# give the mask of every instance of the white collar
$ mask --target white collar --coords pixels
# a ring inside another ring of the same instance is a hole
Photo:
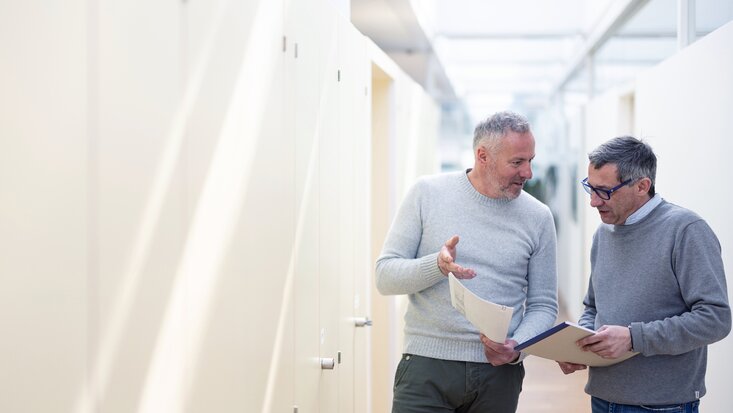
[[[662,198],[659,194],[655,194],[655,196],[653,197],[633,213],[628,217],[623,225],[630,225],[638,222],[648,215],[655,208],[662,202]]]

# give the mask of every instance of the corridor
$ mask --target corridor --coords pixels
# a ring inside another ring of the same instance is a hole
[[[664,200],[696,212],[717,236],[727,277],[727,296],[733,298],[733,228],[727,208],[733,198],[728,186],[733,139],[733,0],[514,0],[276,0],[144,1],[0,1],[0,319],[1,413],[390,413],[395,373],[405,342],[405,314],[415,295],[443,281],[426,257],[441,250],[418,243],[399,258],[417,270],[399,271],[393,292],[378,292],[376,263],[403,204],[411,217],[404,239],[420,232],[460,234],[458,264],[464,247],[476,250],[475,262],[485,262],[508,295],[477,284],[483,298],[516,296],[516,311],[553,301],[549,274],[556,275],[557,301],[567,306],[557,321],[578,320],[587,289],[593,236],[602,219],[589,201],[607,192],[609,205],[625,205],[592,178],[588,188],[588,153],[615,136],[634,135],[648,142],[659,156],[654,189]],[[498,156],[487,163],[486,186],[461,179],[465,191],[437,190],[409,207],[410,192],[438,175],[465,172],[487,148],[473,136],[476,126],[494,113],[508,110],[526,117],[531,127],[531,153],[500,165]],[[554,361],[528,357],[518,413],[590,413],[586,370],[565,376]],[[729,413],[733,404],[732,334],[708,347],[704,413]],[[491,196],[513,174],[514,163],[531,166],[531,179],[522,179],[525,192],[546,205],[546,231],[526,225],[535,220]],[[531,266],[509,261],[503,267],[486,258],[490,251],[497,259],[518,245],[533,259]],[[463,206],[493,204],[490,208],[464,213]],[[647,260],[618,259],[619,268]],[[445,305],[448,295],[423,303]],[[516,236],[515,226],[538,236]],[[657,248],[636,248],[651,257]],[[471,197],[455,203],[459,191]],[[546,264],[533,264],[539,254]]]
[[[530,356],[524,361],[526,373],[517,413],[537,413],[562,411],[576,413],[590,413],[590,397],[583,391],[587,378],[587,370],[577,372],[567,376],[562,373],[556,362],[532,356]]]
[[[590,397],[583,391],[587,380],[587,370],[578,371],[570,375],[564,375],[555,361],[529,355],[524,361],[525,369],[525,377],[522,391],[520,395],[517,413],[537,413],[562,411],[574,413],[590,413]],[[556,323],[568,320],[574,321],[561,304]]]

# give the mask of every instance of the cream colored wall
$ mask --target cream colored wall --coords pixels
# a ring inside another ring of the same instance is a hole
[[[385,55],[370,42],[367,52],[372,62],[372,183],[372,265],[380,253],[385,237],[403,197],[417,178],[422,175],[436,173],[438,169],[436,151],[440,114],[439,109],[432,99]],[[402,353],[403,343],[403,318],[406,307],[406,296],[383,296],[375,289],[372,275],[371,282],[373,322],[372,331],[372,371],[373,413],[391,412],[392,390],[395,369]]]
[[[378,65],[372,65],[371,73],[372,77],[371,134],[371,208],[371,267],[374,274],[375,262],[378,257],[391,222],[390,196],[394,182],[391,178],[389,169],[390,161],[390,146],[394,139],[391,127],[390,114],[393,106],[391,96],[393,81]],[[373,281],[370,285],[373,324],[371,342],[372,347],[371,372],[372,407],[374,412],[389,412],[391,407],[392,387],[391,375],[399,353],[397,338],[400,332],[396,327],[399,321],[395,311],[396,301],[394,297],[382,296],[376,289]]]
[[[725,268],[729,271],[733,266],[733,230],[726,208],[732,196],[720,188],[730,174],[727,167],[729,153],[733,153],[733,119],[730,115],[730,109],[733,105],[733,57],[729,49],[733,41],[733,24],[728,24],[694,43],[672,57],[638,77],[630,94],[630,89],[612,90],[593,100],[586,109],[586,153],[609,138],[629,132],[629,126],[634,124],[632,133],[650,142],[658,157],[657,190],[665,199],[693,210],[704,218],[717,234],[721,244]],[[726,387],[733,379],[727,360],[733,351],[733,339],[729,337],[709,347],[707,384],[708,394],[703,398],[702,409],[712,412],[727,412],[733,398]],[[595,211],[586,204],[585,228],[586,246],[585,257],[589,256],[590,240],[599,220]],[[730,272],[728,275],[728,296],[732,296]],[[589,260],[583,275],[589,274]]]
[[[88,108],[90,70],[86,63],[89,52],[87,44],[89,25],[85,1],[43,3],[41,13],[38,2],[3,2],[0,6],[0,265],[0,385],[3,389],[0,398],[0,412],[29,412],[71,411],[79,395],[87,392],[88,358],[91,345],[88,337],[93,331],[87,310],[94,285],[90,282],[89,268],[96,261],[86,246],[94,236],[88,217],[92,210],[89,185],[88,131],[92,128],[93,113]]]
[[[223,0],[151,4],[139,1],[120,3],[95,0],[65,2],[63,7],[35,1],[0,4],[0,281],[0,322],[5,338],[0,343],[1,411],[46,412],[292,412],[371,412],[371,330],[355,326],[355,318],[371,316],[372,238],[371,60],[364,37],[325,0]],[[403,112],[390,114],[393,130],[389,181],[405,182],[404,175],[418,176],[433,155],[437,125],[437,110],[414,83],[402,74],[392,80]],[[420,156],[407,167],[401,166],[404,154],[416,151]],[[334,370],[321,370],[320,358],[334,358]],[[419,124],[421,138],[402,144]],[[398,195],[383,188],[389,199]]]

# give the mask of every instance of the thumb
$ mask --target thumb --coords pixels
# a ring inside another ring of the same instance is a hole
[[[447,241],[446,242],[446,247],[451,248],[455,248],[455,247],[459,241],[459,237],[456,235],[455,235],[452,237]]]

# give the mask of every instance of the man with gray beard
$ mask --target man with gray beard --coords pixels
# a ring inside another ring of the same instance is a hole
[[[515,412],[524,374],[522,356],[513,346],[551,327],[557,315],[556,278],[556,237],[554,223],[549,208],[522,190],[524,183],[532,177],[531,163],[535,155],[535,142],[526,118],[511,112],[500,112],[480,123],[474,133],[474,167],[469,170],[421,178],[406,196],[393,223],[376,266],[377,289],[384,295],[408,294],[409,303],[405,317],[405,350],[395,375],[393,413],[425,412],[506,413]],[[484,336],[451,305],[448,276],[451,272],[470,289],[484,299],[514,308],[506,341],[496,343]]]

